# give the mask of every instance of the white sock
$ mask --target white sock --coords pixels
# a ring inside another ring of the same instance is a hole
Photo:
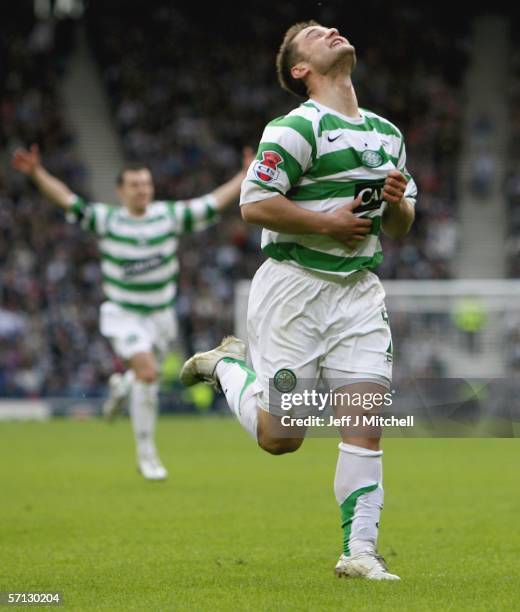
[[[218,362],[216,369],[216,373],[231,410],[243,427],[247,431],[257,440],[258,410],[256,397],[259,391],[256,385],[256,373],[246,365],[244,361],[231,358],[225,358]]]
[[[135,379],[135,372],[131,369],[125,370],[125,372],[121,374],[116,385],[111,387],[110,392],[112,397],[118,398],[128,398],[130,393],[132,384]]]
[[[135,379],[135,372],[131,369],[127,369],[122,375],[121,381],[124,392],[124,395],[128,396],[130,393],[132,384]]]
[[[334,484],[335,495],[341,510],[342,526],[344,533],[344,544],[343,551],[346,556],[352,556],[362,552],[375,551],[378,533],[380,515],[383,504],[382,465],[382,451],[375,451],[341,442],[339,446],[339,454]]]
[[[158,383],[146,383],[135,379],[131,386],[130,397],[130,414],[136,442],[138,456],[152,454],[156,453],[154,438],[158,404]]]

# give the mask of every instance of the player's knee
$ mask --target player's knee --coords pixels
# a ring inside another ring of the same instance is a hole
[[[143,366],[135,370],[136,379],[141,382],[150,384],[157,382],[158,378],[158,373],[155,367],[148,366]]]
[[[133,356],[130,362],[130,366],[134,372],[137,380],[143,383],[156,383],[159,377],[159,373],[157,365],[152,355],[147,353],[140,353]]]
[[[258,445],[267,452],[274,455],[280,455],[294,452],[299,449],[303,441],[302,439],[296,438],[271,438],[259,435],[258,440]]]

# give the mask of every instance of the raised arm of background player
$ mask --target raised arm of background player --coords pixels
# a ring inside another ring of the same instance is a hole
[[[63,182],[52,175],[42,166],[38,146],[34,144],[28,149],[17,149],[14,153],[12,159],[12,166],[17,170],[28,176],[35,184],[41,193],[48,199],[66,210],[70,208],[77,196]],[[254,157],[253,150],[247,147],[243,149],[242,170],[227,182],[215,189],[212,193],[215,199],[217,210],[221,211],[231,204],[237,201],[240,191],[240,187],[248,168]]]

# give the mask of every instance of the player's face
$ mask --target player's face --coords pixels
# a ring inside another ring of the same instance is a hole
[[[298,33],[294,40],[294,43],[311,68],[322,74],[327,74],[332,68],[340,63],[345,63],[352,71],[354,67],[356,59],[355,53],[355,49],[345,37],[341,36],[336,28],[328,28],[321,26],[309,26]]]
[[[146,169],[140,169],[138,170],[128,170],[124,172],[122,184],[118,188],[118,194],[121,202],[131,210],[137,213],[144,212],[148,204],[152,201],[154,194],[154,189],[152,177],[150,171]]]

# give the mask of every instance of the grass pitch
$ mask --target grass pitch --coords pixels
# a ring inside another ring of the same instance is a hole
[[[251,439],[230,418],[163,418],[159,424],[159,449],[171,476],[166,483],[147,483],[136,473],[129,424],[125,419],[112,426],[99,422],[0,423],[0,591],[61,591],[65,610],[253,610],[257,611],[390,610],[515,610],[520,594],[519,479],[520,440],[475,439],[471,440],[391,439],[385,440],[385,504],[379,548],[392,569],[402,577],[401,583],[377,583],[335,578],[332,571],[342,546],[338,509],[331,489],[337,453],[334,439],[309,439],[296,454],[274,458],[256,449]]]

